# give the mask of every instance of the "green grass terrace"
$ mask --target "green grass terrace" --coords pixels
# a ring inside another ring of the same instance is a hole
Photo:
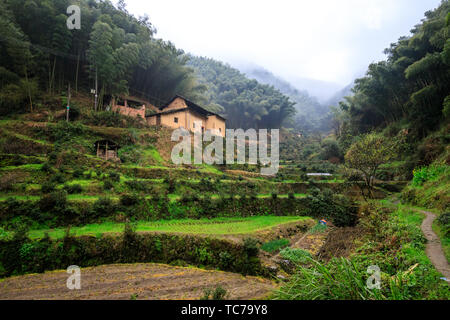
[[[189,219],[181,220],[164,220],[152,222],[141,221],[135,223],[137,232],[150,233],[171,233],[197,235],[231,235],[250,234],[273,228],[277,226],[311,219],[308,217],[289,217],[267,216],[257,216],[259,217],[239,218],[222,218],[193,220]],[[100,224],[92,224],[81,227],[75,227],[70,229],[71,236],[93,236],[100,237],[106,234],[118,234],[122,233],[125,227],[124,223],[105,222]],[[67,234],[67,228],[58,228],[56,229],[49,229],[33,230],[29,232],[30,239],[43,239],[47,233],[52,239],[61,239]],[[11,236],[11,233],[4,233],[3,238]]]

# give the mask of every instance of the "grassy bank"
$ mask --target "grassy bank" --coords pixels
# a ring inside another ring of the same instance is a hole
[[[296,273],[279,291],[274,294],[274,299],[300,300],[386,300],[437,299],[448,300],[450,296],[450,289],[447,283],[439,278],[443,276],[438,273],[427,256],[425,250],[426,240],[423,235],[420,228],[424,218],[422,213],[400,206],[394,210],[384,207],[379,202],[367,208],[360,222],[365,234],[359,239],[357,248],[349,257],[334,258],[327,263],[320,262],[309,259],[305,265],[298,265]],[[372,266],[377,266],[381,272],[381,289],[368,289],[367,281],[371,275],[367,269]]]

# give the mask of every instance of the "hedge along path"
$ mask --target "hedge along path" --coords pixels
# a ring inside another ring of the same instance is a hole
[[[437,217],[434,213],[426,211],[414,209],[412,209],[420,212],[426,215],[426,217],[422,224],[421,229],[425,236],[428,241],[426,248],[426,253],[429,258],[437,270],[444,275],[448,284],[450,285],[450,266],[446,258],[440,241],[438,236],[434,232],[432,228],[434,222]]]
[[[277,289],[277,284],[271,280],[226,272],[169,266],[161,264],[120,264],[86,268],[81,269],[81,290],[68,290],[66,286],[68,275],[65,270],[10,278],[0,281],[0,300],[33,300],[37,299],[54,300],[129,300],[133,297],[137,299],[161,300],[198,299],[202,297],[205,289],[214,288],[220,286],[227,290],[227,299],[240,300],[263,299],[270,295],[273,290]]]

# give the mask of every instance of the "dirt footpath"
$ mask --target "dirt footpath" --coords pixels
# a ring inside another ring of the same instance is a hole
[[[444,253],[439,239],[432,229],[433,224],[437,216],[434,213],[425,211],[420,211],[426,215],[426,218],[423,222],[421,227],[423,232],[425,236],[428,241],[426,248],[426,253],[429,258],[438,271],[443,274],[449,284],[450,278],[450,267]]]
[[[204,289],[221,286],[228,291],[227,299],[245,300],[265,298],[276,288],[276,284],[270,280],[253,277],[243,277],[242,275],[217,271],[210,271],[191,268],[174,267],[166,265],[154,264],[136,264],[132,265],[112,265],[81,269],[81,290],[72,291],[67,289],[66,282],[69,276],[65,271],[58,271],[35,275],[28,275],[0,280],[0,300],[88,300],[128,300],[133,298],[142,299],[161,300],[198,299],[203,296]]]

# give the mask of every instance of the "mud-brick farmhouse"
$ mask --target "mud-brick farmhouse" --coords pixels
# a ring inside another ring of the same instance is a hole
[[[147,121],[149,125],[160,125],[176,129],[177,128],[184,128],[194,132],[212,130],[225,137],[226,119],[219,115],[209,111],[190,101],[180,96],[175,96],[172,100],[160,109],[160,111],[147,117]]]

